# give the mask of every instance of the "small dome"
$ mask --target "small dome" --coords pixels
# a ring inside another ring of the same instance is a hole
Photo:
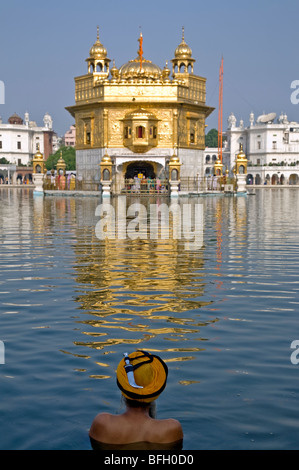
[[[36,154],[34,155],[34,159],[35,161],[40,160],[42,161],[43,159],[43,155],[40,151],[40,147],[38,143],[38,148]]]
[[[244,160],[248,159],[246,157],[246,155],[243,150],[243,146],[244,145],[240,144],[240,148],[239,152],[237,156],[237,160]]]
[[[18,114],[14,113],[10,118],[9,116],[8,123],[10,124],[19,125],[23,125],[23,120]]]
[[[111,160],[111,156],[110,158],[109,154],[105,153],[105,154],[102,159],[102,163],[107,163],[105,164],[110,163],[112,162]]]
[[[119,74],[119,72],[116,66],[115,65],[115,60],[113,60],[113,66],[111,70],[111,75],[113,79],[114,79],[118,78]]]
[[[187,45],[184,39],[184,27],[183,30],[182,41],[180,44],[176,49],[175,52],[175,58],[191,58],[192,56],[192,52],[191,48]]]
[[[97,29],[97,39],[93,46],[91,47],[90,52],[90,57],[93,58],[103,59],[107,57],[107,51],[106,49],[100,41],[99,36],[99,26]]]
[[[171,157],[170,162],[173,164],[179,164],[180,162],[179,157],[175,154]]]
[[[171,72],[168,66],[168,62],[166,62],[166,64],[162,72],[163,73],[163,77],[166,81],[168,79]]]

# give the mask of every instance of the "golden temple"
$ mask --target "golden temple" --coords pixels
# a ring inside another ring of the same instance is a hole
[[[111,191],[116,194],[121,192],[126,180],[142,173],[144,177],[169,179],[169,162],[175,154],[180,164],[180,176],[203,176],[203,171],[205,140],[205,120],[214,109],[206,105],[206,79],[193,73],[195,60],[192,56],[192,51],[185,41],[184,28],[181,42],[176,49],[172,61],[172,71],[167,63],[163,69],[143,56],[143,37],[140,33],[138,56],[134,59],[130,60],[119,68],[107,57],[107,50],[101,42],[98,27],[97,40],[91,48],[87,61],[87,74],[75,78],[75,105],[66,108],[75,119],[76,131],[76,154],[77,176],[86,181],[95,181],[100,183],[103,178],[103,157],[110,157],[106,177],[111,180]]]

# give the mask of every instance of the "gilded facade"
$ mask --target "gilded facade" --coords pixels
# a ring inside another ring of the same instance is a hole
[[[167,62],[163,69],[143,57],[143,38],[141,33],[139,40],[139,48],[137,57],[118,68],[107,56],[107,50],[101,42],[98,29],[97,39],[87,59],[87,74],[75,78],[75,105],[66,108],[75,119],[76,131],[76,146],[77,174],[85,180],[101,182],[100,166],[103,156],[108,154],[112,162],[112,190],[116,193],[121,192],[126,179],[141,171],[145,177],[160,178],[168,178],[168,162],[175,153],[181,162],[181,176],[203,176],[205,137],[205,119],[214,109],[206,105],[206,79],[194,74],[194,60],[190,47],[185,43],[184,30],[181,42],[175,51],[170,69]]]

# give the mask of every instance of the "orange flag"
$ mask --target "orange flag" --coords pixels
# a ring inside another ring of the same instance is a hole
[[[143,37],[141,32],[140,34],[140,38],[138,39],[139,43],[139,52],[138,52],[140,59],[140,69],[142,69],[143,50]]]

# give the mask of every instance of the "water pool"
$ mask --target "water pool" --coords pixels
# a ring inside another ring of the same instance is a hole
[[[0,339],[5,347],[5,364],[0,365],[1,396],[0,407],[0,449],[90,449],[88,430],[94,415],[101,411],[118,412],[123,408],[115,381],[115,370],[123,353],[142,348],[159,354],[169,365],[169,382],[157,403],[159,418],[173,417],[180,420],[184,429],[184,449],[297,449],[299,440],[299,417],[298,400],[299,366],[291,361],[291,343],[299,338],[298,310],[299,304],[299,191],[295,189],[259,189],[254,196],[240,197],[222,196],[182,199],[180,203],[201,204],[203,215],[203,245],[196,248],[188,247],[185,240],[136,238],[98,240],[95,229],[99,220],[96,210],[101,201],[96,198],[35,197],[29,189],[0,189]]]

